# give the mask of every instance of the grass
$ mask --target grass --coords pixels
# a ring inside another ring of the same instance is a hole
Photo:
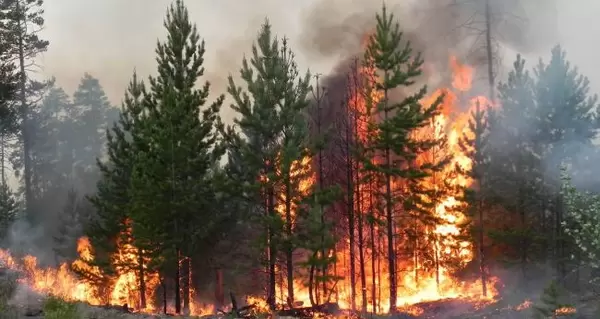
[[[45,302],[43,307],[44,319],[81,319],[78,309],[77,305],[75,303],[67,302],[51,295]]]
[[[18,317],[18,311],[8,303],[11,297],[12,297],[17,287],[17,277],[9,273],[4,273],[0,278],[0,319],[12,319]]]

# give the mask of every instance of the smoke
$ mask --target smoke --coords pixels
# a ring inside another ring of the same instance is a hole
[[[404,39],[411,42],[415,50],[422,53],[427,64],[436,66],[434,73],[441,71],[440,67],[447,65],[449,54],[456,55],[464,62],[477,67],[485,65],[487,60],[485,49],[485,0],[441,0],[407,1],[395,0],[386,2],[387,9],[397,17],[404,35]],[[312,59],[324,59],[336,60],[357,54],[366,34],[374,30],[375,22],[374,14],[381,10],[382,2],[333,0],[315,3],[303,16],[303,24],[300,33],[303,52]],[[558,41],[556,29],[557,14],[555,9],[557,4],[555,0],[509,0],[505,1],[490,1],[492,39],[495,56],[503,53],[504,49],[523,53],[542,52]]]

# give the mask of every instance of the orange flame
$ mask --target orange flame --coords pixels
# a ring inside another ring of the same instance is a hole
[[[93,248],[87,237],[82,237],[78,240],[77,247],[79,258],[70,264],[64,263],[57,268],[39,268],[36,257],[28,255],[24,257],[19,261],[12,257],[9,251],[0,250],[0,262],[12,269],[19,271],[24,275],[20,282],[27,285],[37,292],[44,294],[56,296],[68,301],[78,301],[85,302],[91,305],[103,305],[107,304],[117,306],[127,305],[130,309],[140,312],[154,313],[158,311],[158,307],[154,304],[153,294],[159,283],[159,274],[147,271],[144,277],[146,288],[146,298],[147,304],[145,308],[140,307],[139,275],[135,272],[139,269],[139,262],[138,249],[129,243],[120,242],[118,250],[112,257],[112,262],[116,270],[116,276],[110,277],[97,267],[88,265],[94,259]],[[192,315],[202,315],[214,312],[214,307],[193,303],[193,290],[192,292],[190,308]],[[105,284],[94,283],[93,279],[89,280],[82,279],[71,270],[74,269],[83,272],[96,279],[101,279]],[[123,267],[127,264],[131,267]]]

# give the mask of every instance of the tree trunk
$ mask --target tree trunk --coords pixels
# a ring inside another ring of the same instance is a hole
[[[287,303],[290,308],[293,308],[294,298],[293,266],[293,249],[291,239],[292,241],[292,188],[290,178],[291,180],[290,172],[287,173],[285,184],[285,191],[286,195],[285,200],[286,231],[287,238],[286,243],[286,259],[287,281]]]
[[[315,266],[313,263],[310,267],[309,274],[309,283],[308,287],[309,291],[309,298],[310,302],[313,307],[317,305],[316,299],[315,296],[315,283],[314,278],[315,270]],[[317,254],[316,250],[313,254],[313,258],[315,258]]]
[[[439,293],[440,289],[440,262],[439,257],[440,254],[439,235],[435,234],[434,250],[434,254],[435,270],[436,286],[438,290]]]
[[[315,98],[317,102],[317,132],[319,139],[321,136],[321,111],[322,107],[321,104],[324,93],[320,86],[319,81],[320,78],[318,74],[316,77],[316,91]],[[323,180],[324,176],[323,169],[323,153],[322,148],[319,148],[318,153],[318,187],[319,191],[323,191]],[[322,204],[320,204],[320,210],[321,214],[320,219],[321,225],[325,226],[325,212],[324,208]],[[327,293],[328,289],[326,280],[323,280],[322,285],[322,291],[324,298]],[[328,266],[325,262],[321,270],[323,278],[327,277],[326,276],[328,271]],[[325,260],[329,252],[324,248],[321,250],[321,254]],[[325,241],[325,233],[320,237],[323,244]]]
[[[166,314],[167,314],[168,309],[167,298],[167,287],[165,277],[161,278],[161,283],[163,295],[163,313]]]
[[[414,246],[413,255],[414,273],[415,283],[418,290],[419,284],[419,247],[420,243],[419,241],[418,222],[418,218],[419,217],[415,216],[413,225],[414,227]],[[438,284],[438,290],[439,288],[439,282]]]
[[[142,249],[138,249],[138,273],[140,300],[140,307],[141,309],[145,309],[147,305],[146,296],[146,291],[145,272],[144,268],[145,266]]]
[[[494,103],[495,99],[495,85],[493,65],[493,55],[492,40],[491,33],[492,35],[491,24],[491,13],[490,0],[486,0],[485,7],[485,29],[486,49],[488,68],[488,74],[489,96],[491,102]]]
[[[215,301],[216,309],[221,309],[224,307],[225,303],[224,289],[223,278],[223,271],[221,268],[217,268],[216,270],[215,297]]]
[[[23,145],[23,158],[24,170],[23,174],[25,185],[25,208],[27,216],[31,219],[29,220],[35,222],[35,221],[32,203],[33,199],[32,185],[32,173],[30,151],[31,145],[29,127],[29,112],[26,93],[26,85],[27,77],[25,65],[24,40],[24,33],[26,29],[25,21],[19,20],[18,22],[20,29],[18,33],[19,69],[20,68],[19,92],[20,106],[21,108],[20,113],[22,122],[21,125],[21,129]],[[15,1],[17,13],[21,11],[20,1]],[[21,15],[19,14],[19,19],[22,19]]]
[[[191,267],[190,257],[184,257],[182,261],[182,267],[183,271],[182,278],[183,282],[182,286],[183,302],[183,314],[187,316],[190,314],[190,295],[191,291],[190,287]]]
[[[478,199],[479,226],[479,264],[482,286],[482,293],[485,298],[487,295],[487,279],[485,266],[484,243],[484,229],[483,212],[483,208],[482,201]]]
[[[175,313],[177,314],[181,314],[181,291],[180,282],[181,278],[180,267],[180,254],[179,249],[176,249],[176,268],[174,281],[175,287]]]
[[[353,174],[353,167],[350,143],[351,136],[349,119],[347,119],[345,139],[346,160],[347,198],[347,212],[348,224],[349,246],[350,279],[351,299],[351,309],[356,311],[356,289],[355,266],[354,262],[355,258],[354,245],[354,197]],[[347,110],[349,113],[349,108],[347,104]]]
[[[396,270],[396,257],[394,243],[394,225],[393,210],[391,177],[391,173],[389,172],[391,165],[391,158],[390,149],[386,147],[385,152],[386,167],[385,174],[386,191],[385,189],[386,214],[387,242],[389,281],[389,308],[389,313],[396,313],[397,309],[397,293]],[[384,120],[388,120],[388,112],[386,106],[384,114]],[[388,100],[388,93],[386,89],[384,96],[385,104]]]
[[[367,311],[367,288],[365,268],[365,251],[363,228],[363,221],[361,207],[360,192],[357,192],[357,204],[358,212],[357,210],[358,236],[359,259],[360,275],[362,295],[362,311],[365,312]]]
[[[267,300],[270,307],[274,311],[276,304],[276,253],[275,236],[273,227],[269,223],[268,230],[268,268],[269,280]],[[273,187],[269,186],[267,195],[268,203],[267,207],[270,219],[274,218],[275,214],[275,193]]]
[[[360,163],[356,163],[354,168],[355,178],[355,187],[356,209],[358,238],[359,260],[359,266],[361,285],[362,308],[363,313],[367,311],[367,300],[366,277],[365,271],[364,242],[363,225],[362,198],[360,174]],[[359,132],[359,110],[355,110],[354,117],[354,138],[356,144],[361,143]],[[359,102],[355,93],[355,108]]]
[[[371,250],[371,296],[372,312],[375,313],[377,308],[376,287],[376,260],[378,257],[376,253],[375,223],[375,215],[370,218],[372,219],[369,225],[370,230],[371,246],[370,248]],[[373,201],[373,193],[372,180],[370,183],[371,187],[369,187],[369,203],[371,214],[374,214]]]

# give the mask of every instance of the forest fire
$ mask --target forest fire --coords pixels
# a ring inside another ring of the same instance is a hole
[[[120,307],[126,305],[130,311],[153,313],[159,312],[159,308],[154,304],[153,294],[160,282],[158,274],[150,272],[145,274],[146,296],[147,303],[145,308],[140,307],[140,297],[139,276],[135,267],[127,268],[120,265],[136,265],[139,256],[135,253],[137,249],[130,244],[121,244],[117,253],[113,255],[112,261],[117,271],[113,276],[106,274],[96,267],[90,267],[87,262],[93,260],[93,249],[87,237],[83,237],[78,240],[77,250],[80,258],[69,264],[65,263],[56,268],[39,268],[36,257],[27,255],[20,261],[15,260],[8,251],[0,250],[0,264],[4,264],[8,268],[18,271],[21,275],[19,281],[38,293],[56,296],[69,301],[78,301],[98,306],[111,305]],[[206,307],[200,304],[190,304],[192,315],[201,315],[214,312],[214,307],[210,306]],[[87,273],[87,278],[82,278],[78,273]]]
[[[485,108],[491,104],[484,96],[475,96],[465,101],[463,95],[468,96],[475,70],[467,65],[460,64],[456,57],[451,57],[449,61],[453,73],[452,88],[439,89],[421,102],[430,105],[443,94],[441,113],[435,117],[431,124],[417,132],[417,136],[433,136],[447,141],[442,146],[421,156],[418,161],[434,163],[448,157],[449,162],[438,176],[432,176],[425,181],[423,186],[435,190],[440,198],[430,199],[435,207],[430,213],[432,224],[423,224],[415,219],[414,227],[417,239],[405,237],[397,242],[398,247],[413,247],[409,257],[402,261],[397,304],[406,312],[417,314],[423,310],[413,305],[423,302],[451,298],[458,298],[482,305],[494,301],[498,293],[496,289],[498,279],[494,277],[488,278],[485,287],[480,280],[463,281],[455,277],[455,273],[474,260],[474,245],[467,239],[470,220],[460,200],[460,190],[470,186],[471,180],[464,172],[471,168],[471,159],[461,150],[461,139],[465,136],[469,137],[468,123],[472,111],[478,107]],[[369,178],[361,171],[361,165],[356,163],[356,192],[354,203],[360,224],[355,231],[360,246],[370,246],[370,251],[351,254],[348,240],[341,242],[336,249],[337,262],[334,271],[335,275],[343,278],[335,284],[335,300],[343,308],[350,309],[362,304],[369,312],[386,313],[389,307],[387,294],[389,287],[383,236],[383,227],[365,223],[378,208],[374,199],[377,186],[373,182],[360,182]],[[355,138],[360,143],[367,143],[374,133],[369,124],[376,120],[369,113],[380,98],[358,83],[364,79],[371,80],[375,78],[375,71],[364,66],[358,70],[360,81],[355,81],[348,101],[350,117],[353,122]],[[294,298],[304,304],[310,304],[310,294],[301,281],[296,280]],[[356,295],[353,303],[350,276],[360,277]],[[283,282],[277,288],[280,301],[285,304],[287,287]],[[350,265],[352,257],[359,260],[352,275]],[[397,227],[396,231],[399,235],[406,230]],[[327,301],[328,297],[322,297],[321,301]],[[399,192],[402,186],[396,185]]]
[[[415,161],[436,163],[446,158],[450,160],[442,171],[427,178],[420,186],[431,189],[435,195],[425,199],[433,208],[422,214],[428,214],[427,218],[418,218],[409,214],[396,226],[398,255],[398,293],[397,304],[403,311],[417,315],[424,311],[417,304],[429,301],[454,298],[475,304],[484,304],[494,301],[498,293],[496,289],[497,278],[491,276],[485,286],[480,280],[462,280],[455,275],[475,259],[474,244],[467,239],[470,220],[461,201],[460,190],[469,186],[472,180],[463,172],[471,168],[471,160],[461,150],[461,138],[468,134],[468,120],[472,109],[491,105],[485,97],[477,96],[464,101],[471,87],[474,69],[459,63],[455,57],[450,57],[450,65],[453,72],[452,88],[439,89],[420,102],[428,106],[444,94],[441,111],[428,126],[416,132],[416,136],[427,136],[447,140]],[[160,285],[160,276],[145,269],[148,261],[140,265],[140,251],[130,243],[120,241],[117,253],[111,258],[117,273],[111,276],[87,265],[94,257],[90,241],[83,236],[78,243],[79,259],[70,264],[64,264],[56,269],[40,269],[35,257],[27,256],[17,263],[8,252],[0,251],[0,260],[9,267],[17,269],[26,276],[21,280],[36,291],[61,297],[68,300],[87,302],[92,305],[127,305],[137,311],[159,312],[161,307],[155,304],[154,293]],[[356,176],[352,176],[356,187],[353,205],[358,223],[354,232],[354,248],[346,238],[339,240],[335,249],[336,263],[331,272],[338,280],[330,289],[332,293],[317,296],[317,302],[324,303],[332,299],[345,309],[359,308],[359,304],[369,312],[384,313],[389,310],[389,274],[386,263],[384,227],[371,220],[377,218],[379,207],[374,195],[378,190],[377,180],[366,175],[361,163],[353,163]],[[355,138],[358,143],[368,143],[375,133],[369,123],[378,120],[371,115],[370,108],[382,98],[357,85],[347,101],[353,124]],[[316,181],[312,159],[306,156],[302,161],[292,163],[290,175],[299,180],[296,193],[307,194]],[[296,278],[294,299],[306,305],[311,303],[306,281]],[[285,219],[286,208],[290,211],[293,220],[298,209],[297,201],[290,201],[290,208],[286,207],[286,194],[282,192],[278,197],[276,209]],[[203,307],[194,303],[195,297],[190,296],[191,314],[198,315],[214,312],[214,307]],[[281,303],[287,303],[287,286],[281,279],[276,290]],[[375,71],[364,66],[358,70],[360,79],[375,79]],[[145,298],[140,297],[139,267],[144,269]],[[403,185],[393,184],[394,192],[402,193],[408,191]],[[81,278],[73,270],[83,271],[94,278]],[[140,305],[141,299],[146,299],[146,307]],[[461,105],[469,103],[468,111]],[[278,273],[285,268],[277,265]],[[352,284],[357,287],[353,294]]]

